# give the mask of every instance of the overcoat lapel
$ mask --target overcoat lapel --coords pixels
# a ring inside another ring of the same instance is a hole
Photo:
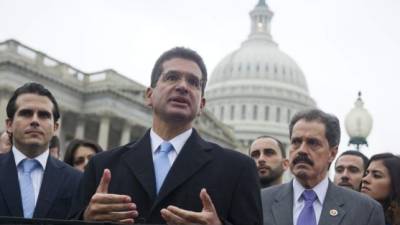
[[[183,147],[181,151],[175,161],[166,177],[163,185],[160,190],[159,194],[154,203],[151,211],[167,196],[175,189],[182,184],[212,159],[211,155],[209,153],[212,149],[212,147],[200,137],[194,129],[190,137]]]
[[[330,182],[329,183],[329,184],[326,196],[324,201],[323,208],[322,210],[320,219],[318,224],[321,225],[339,225],[346,213],[344,206],[345,202],[342,197],[336,186]]]
[[[155,179],[151,148],[149,131],[147,131],[145,135],[137,142],[128,147],[133,149],[131,149],[125,153],[123,159],[126,166],[131,170],[150,198],[152,202],[154,201],[156,194]]]
[[[63,178],[62,173],[62,169],[64,165],[60,163],[49,155],[44,173],[40,190],[34,213],[34,218],[45,218],[55,199],[60,188],[61,183]]]
[[[19,217],[23,217],[22,203],[19,185],[17,170],[15,163],[14,157],[12,151],[10,151],[3,157],[0,163],[0,187],[3,197],[4,198],[12,216]]]
[[[275,198],[272,208],[274,219],[276,223],[274,224],[285,225],[293,225],[293,187],[292,182],[291,182],[284,185]],[[265,220],[269,218],[264,218],[264,220]]]

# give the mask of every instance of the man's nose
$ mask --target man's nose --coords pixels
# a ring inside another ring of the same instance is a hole
[[[181,78],[178,82],[177,80],[176,89],[176,90],[183,93],[187,93],[188,91],[189,85],[185,78]]]
[[[343,172],[342,177],[349,178],[349,172],[346,168]]]
[[[39,126],[39,118],[37,113],[35,113],[32,115],[31,126]]]

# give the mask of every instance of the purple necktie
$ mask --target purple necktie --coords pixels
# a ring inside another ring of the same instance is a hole
[[[311,189],[307,189],[303,191],[302,197],[303,199],[305,204],[299,216],[297,221],[297,225],[317,225],[316,220],[315,211],[314,213],[313,203],[317,198],[317,196],[315,192]]]

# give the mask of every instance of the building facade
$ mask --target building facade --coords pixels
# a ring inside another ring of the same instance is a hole
[[[278,45],[273,39],[271,33],[271,21],[273,13],[264,0],[260,0],[250,13],[251,23],[251,32],[247,39],[242,43],[240,48],[225,56],[216,67],[213,72],[206,90],[207,106],[218,119],[232,127],[240,146],[241,151],[246,152],[251,142],[257,137],[263,135],[270,135],[278,138],[287,146],[289,142],[288,135],[288,125],[291,118],[297,111],[316,106],[315,101],[310,97],[305,77],[300,68],[292,58],[279,49]]]

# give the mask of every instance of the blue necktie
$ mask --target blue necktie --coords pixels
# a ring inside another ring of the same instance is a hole
[[[19,179],[21,194],[22,203],[23,207],[24,218],[32,218],[33,216],[34,211],[35,207],[35,197],[33,185],[31,177],[31,172],[37,168],[38,168],[39,164],[37,160],[33,159],[25,159],[19,163],[19,166],[22,170],[22,175]]]
[[[165,177],[166,177],[171,166],[169,161],[168,154],[170,151],[174,149],[171,143],[167,142],[163,142],[160,146],[154,157],[154,164],[156,180],[156,185],[157,195],[164,181]]]
[[[299,216],[297,221],[297,225],[317,225],[316,220],[315,211],[314,213],[313,203],[317,198],[317,196],[315,192],[311,189],[305,189],[302,195],[305,203],[303,208]]]

